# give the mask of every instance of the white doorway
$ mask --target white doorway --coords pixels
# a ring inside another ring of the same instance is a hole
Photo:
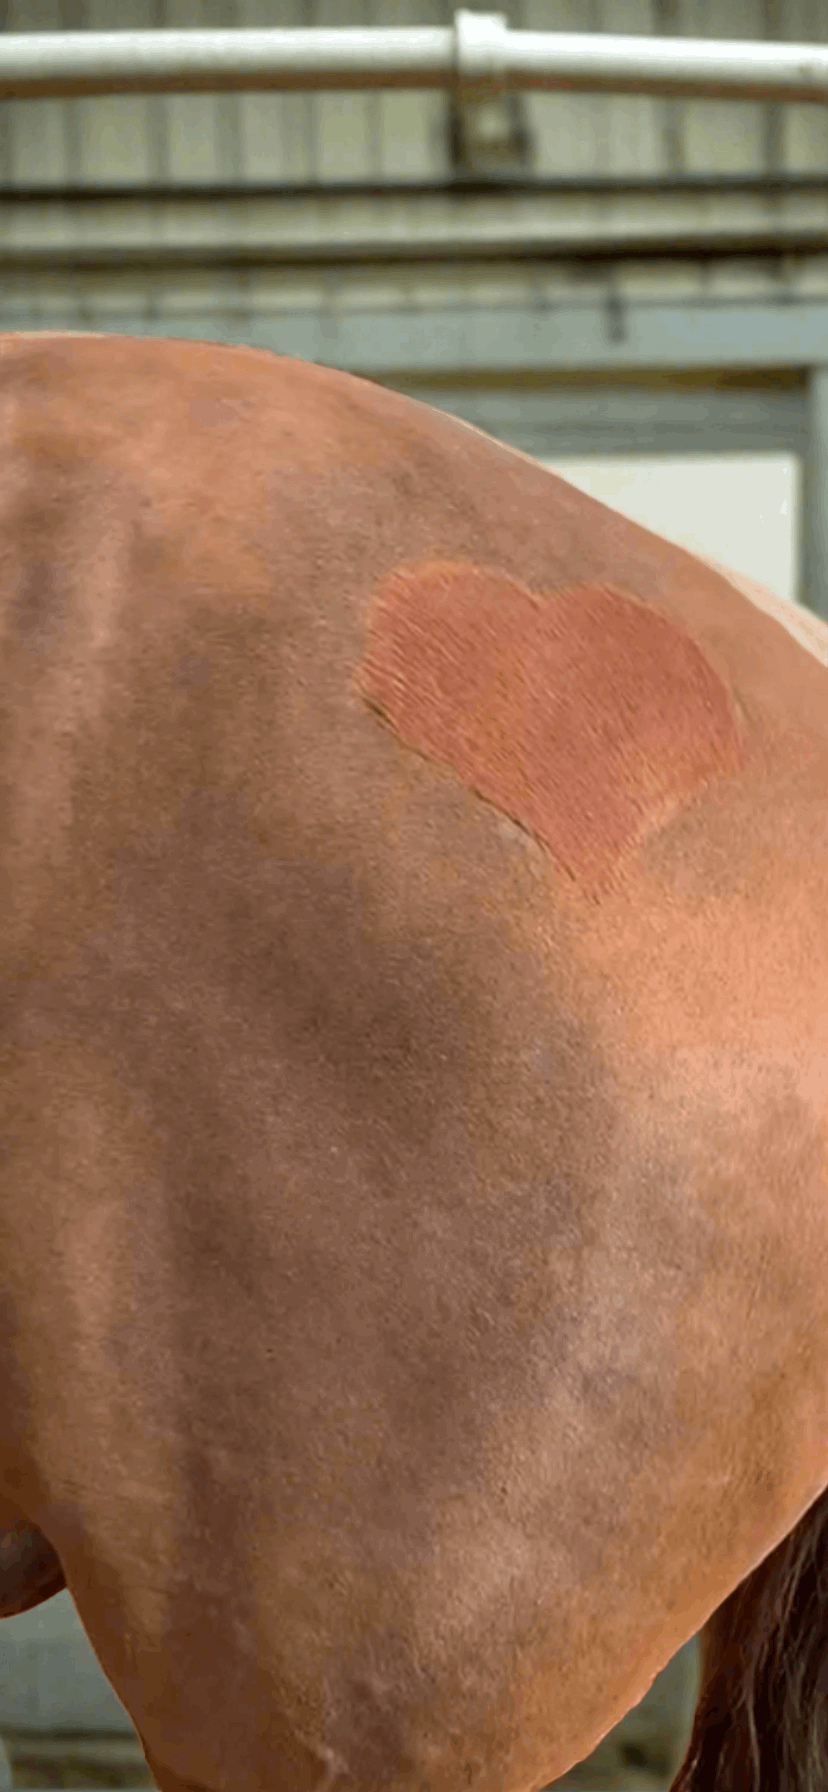
[[[585,492],[646,527],[693,552],[701,553],[769,587],[777,595],[794,601],[797,579],[797,526],[800,473],[799,459],[793,455],[719,455],[548,459],[544,463]]]

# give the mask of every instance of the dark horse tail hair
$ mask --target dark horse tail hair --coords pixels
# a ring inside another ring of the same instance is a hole
[[[688,1751],[670,1792],[828,1792],[828,1490],[824,1491],[778,1547],[756,1568],[715,1612],[702,1633],[701,1684]]]

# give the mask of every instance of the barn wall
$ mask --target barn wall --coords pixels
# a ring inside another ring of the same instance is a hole
[[[444,181],[452,172],[446,126],[446,96],[440,93],[133,96],[6,104],[0,134],[0,183],[6,186],[200,184]],[[533,94],[523,100],[533,150],[528,170],[534,178],[645,178],[822,175],[828,155],[828,114],[815,106],[667,101],[633,97]],[[7,31],[74,29],[412,24],[449,23],[454,8],[443,0],[4,0],[0,22]],[[512,28],[822,42],[828,40],[828,12],[820,0],[512,0],[505,8]]]

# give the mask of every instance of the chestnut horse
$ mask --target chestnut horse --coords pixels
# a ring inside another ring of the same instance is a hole
[[[7,1613],[67,1585],[105,1672],[133,1719],[162,1792],[530,1792],[563,1773],[635,1704],[676,1649],[705,1625],[704,1681],[680,1792],[824,1792],[828,1655],[828,723],[825,629],[608,510],[530,460],[445,415],[337,371],[210,344],[89,337],[0,338],[2,708],[0,1194],[0,1598]]]

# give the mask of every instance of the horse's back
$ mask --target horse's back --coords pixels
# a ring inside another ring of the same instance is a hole
[[[465,426],[343,374],[205,344],[7,338],[0,356],[3,946],[0,1219],[8,1279],[2,1348],[11,1391],[5,1480],[54,1548],[101,1660],[144,1737],[162,1786],[233,1792],[320,1787],[514,1792],[551,1777],[587,1751],[828,1481],[825,1377],[826,725],[824,668],[717,573]]]

